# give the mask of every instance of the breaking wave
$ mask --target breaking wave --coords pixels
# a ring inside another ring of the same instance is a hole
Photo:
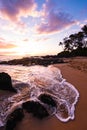
[[[6,72],[12,77],[12,81],[13,87],[15,87],[16,88],[18,93],[13,96],[8,97],[4,96],[0,98],[0,126],[4,126],[6,123],[6,122],[8,115],[12,113],[16,108],[21,107],[23,103],[32,100],[37,101],[41,103],[42,104],[38,97],[42,94],[47,94],[51,96],[54,100],[56,103],[57,107],[55,108],[50,106],[50,108],[46,105],[43,103],[49,114],[51,115],[55,114],[55,115],[59,120],[63,122],[67,122],[70,119],[74,119],[74,115],[75,107],[76,102],[78,101],[79,93],[75,87],[71,84],[69,83],[62,77],[61,72],[58,68],[51,66],[46,67],[40,66],[25,67],[23,66],[9,66],[1,65],[0,68],[0,72]]]

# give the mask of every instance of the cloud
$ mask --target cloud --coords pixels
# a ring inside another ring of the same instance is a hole
[[[16,45],[12,44],[8,43],[10,44],[2,44],[0,41],[0,49],[10,49],[16,47]]]
[[[0,42],[4,41],[5,39],[1,37],[0,38]]]
[[[45,34],[54,33],[59,31],[76,23],[76,21],[75,21],[70,18],[69,14],[68,14],[64,12],[62,12],[55,8],[56,7],[53,3],[52,1],[48,0],[47,1],[44,5],[43,3],[42,16],[41,24],[36,27],[36,31],[40,34]]]
[[[81,28],[85,25],[87,24],[87,19],[81,21],[79,21],[78,24],[80,27]]]
[[[24,16],[31,15],[34,10],[35,10],[36,6],[36,4],[34,0],[0,0],[0,10],[2,14],[3,15],[7,18],[13,21],[19,21],[17,20],[21,17],[19,16]]]
[[[43,42],[49,40],[51,38],[45,37],[43,38],[38,38],[34,41],[39,42]]]
[[[4,38],[0,37],[0,50],[3,49],[11,49],[17,47],[17,46],[11,43],[7,43]]]
[[[29,40],[30,39],[26,38],[22,40],[25,42],[28,42]]]

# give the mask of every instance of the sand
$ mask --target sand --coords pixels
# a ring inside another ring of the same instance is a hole
[[[73,67],[74,68],[82,71],[86,73],[87,73],[87,57],[74,57],[76,58],[71,58],[69,61],[69,66]]]
[[[83,71],[82,73],[82,71],[71,67],[67,64],[57,64],[53,66],[60,68],[58,69],[60,69],[62,74],[65,79],[76,87],[80,94],[79,100],[76,106],[75,114],[75,118],[74,120],[70,120],[69,122],[64,123],[58,120],[55,116],[47,118],[46,119],[41,121],[35,118],[30,115],[24,114],[26,115],[22,122],[21,122],[16,126],[15,130],[86,130],[87,128],[87,99],[86,101],[87,97],[87,74]],[[0,128],[0,130],[5,130],[1,128]]]

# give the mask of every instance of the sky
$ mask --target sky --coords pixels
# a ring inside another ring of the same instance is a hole
[[[0,0],[0,55],[7,55],[34,56],[49,55],[53,55],[57,54],[63,50],[63,48],[57,44],[63,40],[63,38],[67,37],[71,34],[75,33],[81,30],[82,27],[86,24],[87,24],[87,0]]]

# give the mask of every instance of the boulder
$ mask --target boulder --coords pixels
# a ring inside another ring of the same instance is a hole
[[[39,119],[43,119],[45,117],[49,116],[49,114],[44,106],[39,103],[40,102],[33,101],[30,101],[23,103],[23,108],[28,112],[33,114],[33,116],[37,117]]]
[[[16,108],[18,109],[14,110],[15,111],[11,113],[8,118],[6,125],[6,129],[4,130],[14,130],[14,128],[15,128],[17,123],[22,120],[24,116],[23,109],[21,108]]]
[[[57,107],[56,101],[50,96],[52,95],[47,94],[43,93],[45,94],[41,94],[38,98],[40,101],[44,103],[53,107]]]
[[[13,92],[17,92],[12,86],[11,78],[10,75],[6,74],[8,73],[3,72],[1,73],[0,74],[0,89],[3,90],[8,90]]]

